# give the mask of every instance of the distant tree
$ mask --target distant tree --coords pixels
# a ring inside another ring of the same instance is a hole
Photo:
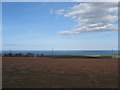
[[[33,53],[28,53],[24,56],[31,57],[35,56],[34,55]]]
[[[41,56],[42,57],[45,55],[42,53]]]
[[[7,53],[9,54],[5,54],[2,56],[9,57],[15,56],[11,53]]]
[[[39,53],[38,55],[37,53],[36,57],[40,57]]]
[[[20,57],[24,56],[24,55],[20,53],[16,53],[14,56]]]
[[[12,55],[14,54],[10,53],[6,56],[14,56]]]
[[[15,56],[19,56],[18,52],[17,54],[16,52]]]

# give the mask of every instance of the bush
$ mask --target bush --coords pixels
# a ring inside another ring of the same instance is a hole
[[[20,53],[15,53],[17,54],[13,55],[19,57],[24,56],[24,55]]]
[[[43,55],[45,54],[41,54],[41,57],[45,56]]]
[[[28,53],[24,56],[30,57],[34,57],[34,54],[32,53]]]

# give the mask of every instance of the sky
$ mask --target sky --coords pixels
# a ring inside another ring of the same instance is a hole
[[[112,49],[117,50],[118,48],[118,22],[117,17],[118,19],[118,9],[117,3],[98,3],[72,2],[3,2],[2,5],[2,25],[3,33],[2,31],[3,46],[3,50],[51,50],[52,48],[55,50],[110,50]]]

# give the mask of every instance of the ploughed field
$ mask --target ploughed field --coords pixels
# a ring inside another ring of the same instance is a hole
[[[67,59],[61,58],[41,57],[3,57],[2,62],[2,80],[3,78],[2,82],[3,88],[117,88],[118,86],[118,60],[106,59],[74,59],[70,58],[72,59],[65,58]]]

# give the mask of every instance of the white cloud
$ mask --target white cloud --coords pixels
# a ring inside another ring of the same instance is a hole
[[[119,2],[119,0],[71,0],[74,2]]]
[[[56,14],[60,15],[64,14],[65,10],[64,9],[60,9],[56,11]]]
[[[117,3],[109,2],[92,2],[90,3],[81,3],[77,5],[75,5],[69,9],[67,10],[66,11],[64,15],[66,17],[73,19],[73,21],[77,23],[77,24],[73,30],[67,31],[62,31],[58,33],[62,34],[77,34],[85,32],[95,32],[112,31],[116,31],[118,30],[117,26],[118,27],[117,23],[118,21],[118,5]]]
[[[73,34],[73,32],[71,31],[62,31],[58,33],[65,35],[69,34]]]

